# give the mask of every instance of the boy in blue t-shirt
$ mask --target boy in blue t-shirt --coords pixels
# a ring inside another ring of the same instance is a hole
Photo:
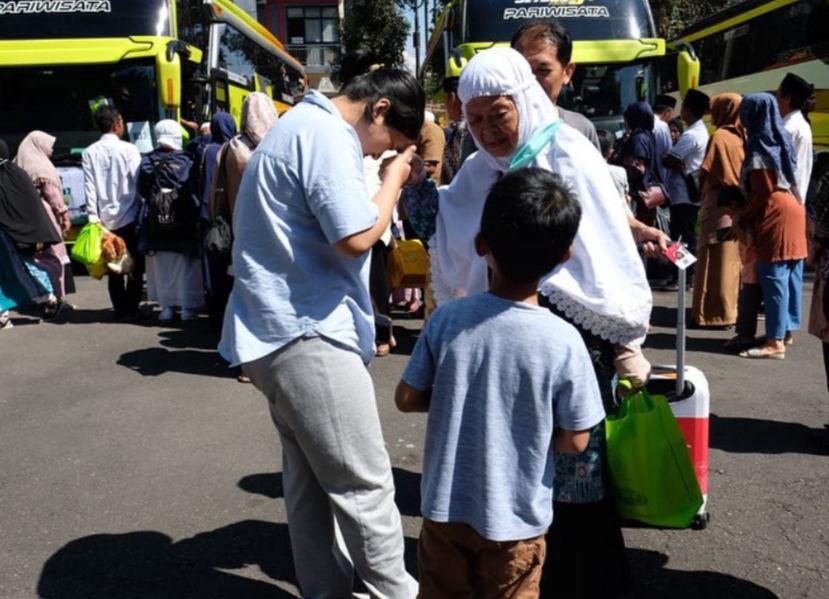
[[[492,187],[484,208],[476,248],[492,270],[490,292],[456,300],[439,308],[426,325],[396,392],[395,401],[401,411],[429,411],[423,464],[422,495],[423,525],[419,541],[420,599],[481,596],[535,598],[546,550],[544,535],[552,521],[554,452],[579,453],[587,446],[590,429],[605,418],[598,386],[587,350],[576,329],[537,304],[538,279],[569,258],[581,215],[581,207],[558,176],[543,169],[525,168],[508,173]]]

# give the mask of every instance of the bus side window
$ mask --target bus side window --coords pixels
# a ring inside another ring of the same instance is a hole
[[[267,79],[272,84],[272,98],[277,101],[293,105],[304,91],[304,84],[302,73],[292,68],[278,57],[263,51],[260,53],[259,72],[263,78]]]
[[[219,68],[226,71],[233,82],[253,89],[256,70],[256,61],[257,45],[230,25],[221,23],[220,27],[222,31],[219,46]]]

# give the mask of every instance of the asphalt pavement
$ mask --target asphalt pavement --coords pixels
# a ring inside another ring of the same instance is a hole
[[[239,384],[220,359],[206,321],[161,323],[152,318],[133,325],[113,321],[104,283],[81,277],[73,300],[79,308],[60,324],[40,323],[30,315],[14,315],[15,328],[0,332],[0,598],[13,599],[281,598],[297,596],[283,500],[279,444],[262,397],[249,385]],[[628,528],[625,532],[637,586],[631,598],[824,599],[829,596],[829,458],[807,442],[808,433],[829,420],[829,404],[819,342],[802,331],[783,361],[750,361],[722,352],[721,344],[732,332],[689,331],[688,362],[705,372],[711,387],[710,526],[702,531]],[[397,414],[391,397],[422,323],[402,319],[397,329],[398,349],[371,365],[385,437],[392,460],[407,544],[407,563],[415,572],[419,509],[419,488],[425,417]],[[674,362],[676,293],[658,293],[645,353],[655,365]],[[809,308],[810,286],[806,293],[805,316]]]

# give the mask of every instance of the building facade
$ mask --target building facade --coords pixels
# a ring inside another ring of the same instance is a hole
[[[287,50],[305,66],[311,87],[317,88],[323,79],[330,77],[332,64],[336,59],[340,51],[340,25],[343,8],[343,0],[257,0],[257,19],[285,45]]]

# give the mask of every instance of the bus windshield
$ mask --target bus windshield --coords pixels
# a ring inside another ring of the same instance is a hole
[[[0,1],[0,40],[8,41],[15,40],[47,39],[114,38],[134,36],[171,36],[172,27],[168,0],[132,0],[110,1],[87,0],[51,1],[18,0],[14,1]]]
[[[608,117],[619,117],[629,104],[642,100],[650,102],[654,100],[654,91],[651,86],[654,79],[653,66],[647,62],[595,65],[578,65],[571,81],[570,87],[563,88],[557,103],[564,108],[580,112],[590,119],[600,119]]]
[[[3,136],[14,148],[24,136],[34,130],[43,130],[57,137],[56,154],[87,146],[97,140],[101,135],[92,121],[93,107],[104,98],[120,110],[126,124],[155,123],[158,119],[159,111],[154,60],[131,60],[112,65],[96,65],[38,68],[0,68],[0,122],[4,123]]]
[[[643,0],[485,0],[467,3],[464,43],[509,41],[517,29],[526,22],[542,19],[556,19],[567,29],[573,40],[585,41],[652,38],[656,36],[648,4]]]

